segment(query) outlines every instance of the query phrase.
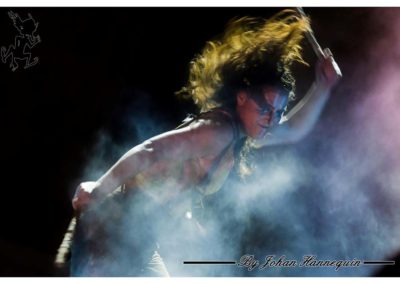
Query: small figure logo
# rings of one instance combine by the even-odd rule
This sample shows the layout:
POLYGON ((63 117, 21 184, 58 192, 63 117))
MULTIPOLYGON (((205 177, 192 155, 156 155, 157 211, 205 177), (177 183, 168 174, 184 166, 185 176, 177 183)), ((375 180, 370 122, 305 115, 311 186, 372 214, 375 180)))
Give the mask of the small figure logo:
POLYGON ((1 48, 1 59, 3 63, 7 62, 8 58, 11 58, 10 64, 10 68, 14 71, 19 67, 17 60, 24 60, 25 64, 24 69, 26 69, 37 64, 39 60, 38 57, 34 57, 32 61, 31 59, 32 55, 30 51, 34 46, 41 42, 40 35, 34 35, 38 27, 39 23, 34 20, 30 13, 28 18, 22 21, 18 14, 11 11, 9 11, 8 14, 12 21, 14 26, 18 30, 19 34, 15 36, 14 43, 9 45, 8 50, 3 45, 1 48))

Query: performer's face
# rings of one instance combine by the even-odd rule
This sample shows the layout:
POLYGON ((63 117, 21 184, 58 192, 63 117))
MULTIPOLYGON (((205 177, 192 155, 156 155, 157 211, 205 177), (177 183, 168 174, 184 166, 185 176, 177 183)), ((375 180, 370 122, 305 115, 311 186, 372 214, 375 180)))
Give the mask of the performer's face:
POLYGON ((237 95, 237 111, 241 121, 245 134, 253 138, 261 138, 267 133, 270 128, 278 125, 288 101, 288 96, 281 93, 274 87, 266 86, 262 88, 263 94, 256 96, 244 91, 240 91, 237 95))

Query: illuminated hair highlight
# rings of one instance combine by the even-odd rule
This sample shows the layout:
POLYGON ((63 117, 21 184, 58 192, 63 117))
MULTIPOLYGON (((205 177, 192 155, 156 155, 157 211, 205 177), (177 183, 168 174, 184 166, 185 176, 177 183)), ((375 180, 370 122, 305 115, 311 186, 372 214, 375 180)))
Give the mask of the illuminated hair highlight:
POLYGON ((309 28, 309 19, 300 17, 294 10, 287 9, 280 12, 267 20, 258 18, 245 17, 233 20, 229 22, 226 30, 221 39, 207 42, 201 54, 197 55, 191 63, 187 85, 177 94, 187 98, 191 98, 202 112, 207 111, 235 100, 235 90, 254 87, 264 84, 277 84, 284 88, 293 99, 295 83, 290 68, 294 61, 306 64, 301 55, 301 48, 300 44, 304 34, 309 28))

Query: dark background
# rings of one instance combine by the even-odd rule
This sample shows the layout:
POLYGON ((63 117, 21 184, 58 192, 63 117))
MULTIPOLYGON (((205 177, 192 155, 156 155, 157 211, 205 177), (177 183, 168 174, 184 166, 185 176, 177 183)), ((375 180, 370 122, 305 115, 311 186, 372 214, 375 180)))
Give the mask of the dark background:
MULTIPOLYGON (((72 213, 70 201, 74 189, 79 182, 88 178, 84 173, 85 166, 93 155, 100 131, 109 133, 115 144, 125 147, 138 144, 140 137, 125 119, 129 116, 135 121, 135 115, 132 110, 140 110, 141 115, 148 115, 165 130, 176 126, 184 117, 186 112, 195 110, 191 104, 178 101, 173 94, 182 87, 186 80, 189 61, 200 51, 206 41, 221 33, 229 19, 246 15, 268 17, 281 9, 261 7, 253 8, 0 8, 0 46, 7 46, 13 42, 16 31, 7 14, 8 10, 18 13, 24 20, 29 12, 39 24, 38 33, 43 41, 32 50, 33 56, 39 57, 39 64, 25 70, 21 67, 14 72, 5 64, 0 64, 0 71, 2 166, 1 192, 0 276, 53 276, 52 262, 72 213)), ((361 93, 352 86, 351 81, 363 79, 354 67, 366 57, 365 49, 372 36, 379 37, 379 27, 368 25, 373 8, 306 8, 307 13, 311 14, 314 30, 321 44, 330 47, 345 76, 337 92, 352 94, 346 97, 333 96, 319 123, 325 123, 333 118, 335 111, 346 103, 357 100, 361 93)), ((307 88, 313 76, 313 68, 299 73, 299 94, 307 88)), ((117 158, 113 153, 106 153, 109 167, 117 158)), ((305 56, 313 61, 313 55, 307 47, 305 56)))

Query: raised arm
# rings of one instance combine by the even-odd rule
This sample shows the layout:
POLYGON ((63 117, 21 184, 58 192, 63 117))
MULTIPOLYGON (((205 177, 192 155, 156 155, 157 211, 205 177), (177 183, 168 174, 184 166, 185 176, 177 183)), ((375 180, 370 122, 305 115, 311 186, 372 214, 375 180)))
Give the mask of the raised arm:
POLYGON ((273 128, 267 136, 256 142, 260 147, 263 146, 287 143, 293 143, 302 139, 311 131, 320 115, 322 110, 328 99, 332 89, 338 82, 342 76, 340 70, 328 48, 324 50, 325 55, 324 58, 320 59, 316 66, 316 79, 303 99, 292 108, 286 116, 283 116, 278 126, 273 128))
POLYGON ((168 161, 175 162, 184 161, 197 156, 202 157, 216 155, 224 149, 232 139, 233 135, 231 127, 227 124, 210 120, 201 119, 188 126, 181 129, 170 131, 154 137, 131 149, 125 154, 96 182, 85 182, 80 184, 73 199, 73 207, 77 210, 81 210, 91 202, 94 196, 99 197, 103 197, 139 173, 145 170, 158 161, 168 161))

